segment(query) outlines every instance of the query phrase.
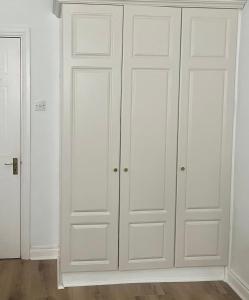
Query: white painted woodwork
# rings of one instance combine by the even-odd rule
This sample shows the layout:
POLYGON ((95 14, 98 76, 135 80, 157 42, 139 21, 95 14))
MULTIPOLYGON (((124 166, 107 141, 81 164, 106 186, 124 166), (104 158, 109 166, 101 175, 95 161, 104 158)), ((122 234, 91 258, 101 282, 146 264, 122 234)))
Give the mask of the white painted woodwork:
POLYGON ((181 72, 178 157, 177 219, 176 238, 176 267, 191 266, 227 265, 229 235, 229 217, 231 178, 233 117, 235 90, 235 77, 238 11, 232 10, 183 9, 182 30, 181 72), (181 167, 185 167, 186 171, 181 171, 181 167))
MULTIPOLYGON (((174 282, 186 282, 219 281, 224 281, 225 267, 189 267, 181 268, 161 269, 141 270, 119 271, 95 272, 84 272, 66 273, 62 274, 60 285, 64 287, 91 286, 121 284, 147 283, 151 283, 174 282)), ((154 296, 148 296, 153 299, 154 296)), ((119 299, 118 295, 116 299, 119 299)), ((128 297, 123 299, 129 299, 128 297)))
POLYGON ((227 9, 181 8, 134 5, 99 5, 65 4, 63 8, 63 76, 61 180, 61 274, 91 271, 112 271, 122 277, 122 271, 156 268, 222 266, 226 265, 228 255, 232 143, 238 10, 227 9))
POLYGON ((19 175, 13 175, 13 166, 5 164, 11 164, 14 157, 20 159, 20 123, 21 79, 20 70, 21 66, 20 59, 20 38, 0 38, 0 208, 0 259, 15 258, 20 258, 20 174, 20 164, 19 167, 19 175))
POLYGON ((119 168, 120 140, 120 116, 121 82, 122 42, 122 21, 123 7, 105 6, 69 5, 63 9, 63 61, 64 65, 62 122, 63 126, 62 139, 62 192, 61 252, 62 272, 75 271, 114 270, 118 268, 118 226, 119 204, 119 172, 113 172, 114 168, 119 168))
POLYGON ((131 5, 152 6, 167 7, 196 8, 196 7, 207 8, 239 9, 243 9, 248 0, 53 0, 53 12, 57 17, 61 17, 62 7, 69 4, 93 4, 97 5, 101 4, 112 5, 131 5))
POLYGON ((119 245, 120 269, 164 268, 173 266, 174 260, 175 201, 176 179, 177 131, 178 103, 179 77, 180 43, 181 10, 177 8, 165 8, 133 6, 126 6, 124 10, 124 22, 122 108, 121 153, 120 202, 120 238, 119 245), (128 167, 128 172, 123 171, 128 167))

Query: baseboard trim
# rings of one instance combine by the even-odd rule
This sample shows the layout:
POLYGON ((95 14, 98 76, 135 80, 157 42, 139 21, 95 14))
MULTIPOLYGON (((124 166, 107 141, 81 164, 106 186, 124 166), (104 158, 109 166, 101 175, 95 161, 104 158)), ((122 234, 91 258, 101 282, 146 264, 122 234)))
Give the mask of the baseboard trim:
POLYGON ((208 281, 225 280, 225 267, 205 267, 201 268, 197 268, 178 268, 163 270, 152 270, 130 271, 120 271, 98 272, 87 272, 65 273, 61 273, 62 286, 67 287, 87 286, 100 285, 112 285, 116 284, 139 283, 169 282, 181 282, 204 281, 208 281))
POLYGON ((58 248, 33 247, 30 250, 30 259, 33 260, 47 260, 58 259, 58 255, 59 251, 58 248))
POLYGON ((232 289, 243 299, 241 300, 249 300, 249 287, 236 273, 232 270, 227 270, 226 275, 225 281, 229 284, 232 289))

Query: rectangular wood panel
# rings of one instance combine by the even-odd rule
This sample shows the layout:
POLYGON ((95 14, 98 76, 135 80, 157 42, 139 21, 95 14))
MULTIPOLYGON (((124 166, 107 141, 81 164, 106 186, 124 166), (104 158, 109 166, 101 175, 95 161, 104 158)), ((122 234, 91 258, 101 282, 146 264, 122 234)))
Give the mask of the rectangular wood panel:
POLYGON ((122 55, 122 28, 123 8, 114 6, 68 5, 63 8, 63 41, 64 53, 63 60, 64 68, 63 81, 62 138, 62 174, 61 183, 62 189, 61 246, 61 264, 62 272, 114 270, 118 269, 118 226, 119 204, 119 173, 113 170, 119 168, 120 136, 121 69, 122 55))
POLYGON ((159 7, 161 8, 149 7, 125 6, 124 15, 124 29, 123 80, 121 150, 121 188, 120 229, 120 270, 130 269, 163 268, 173 266, 174 258, 175 193, 176 185, 177 122, 178 104, 181 9, 159 7))
POLYGON ((131 110, 132 117, 131 124, 131 144, 132 150, 130 154, 130 162, 133 167, 130 177, 130 210, 135 211, 160 210, 166 209, 165 204, 165 158, 166 153, 165 149, 166 143, 166 127, 167 101, 164 100, 168 98, 168 70, 138 69, 132 70, 132 83, 134 88, 132 91, 132 96, 133 100, 131 110), (152 178, 158 178, 158 180, 152 180, 152 178))
POLYGON ((109 143, 110 131, 111 79, 112 75, 110 69, 89 69, 74 69, 72 77, 74 94, 72 101, 72 121, 73 119, 72 129, 72 211, 76 212, 89 211, 108 211, 108 201, 109 195, 108 191, 109 177, 109 163, 110 147, 109 143), (88 199, 87 201, 82 199, 88 199))
POLYGON ((182 32, 182 54, 179 126, 179 142, 177 204, 176 253, 176 267, 193 266, 227 265, 228 253, 230 196, 232 151, 233 113, 235 90, 235 75, 237 32, 237 23, 238 11, 232 10, 183 9, 182 32))

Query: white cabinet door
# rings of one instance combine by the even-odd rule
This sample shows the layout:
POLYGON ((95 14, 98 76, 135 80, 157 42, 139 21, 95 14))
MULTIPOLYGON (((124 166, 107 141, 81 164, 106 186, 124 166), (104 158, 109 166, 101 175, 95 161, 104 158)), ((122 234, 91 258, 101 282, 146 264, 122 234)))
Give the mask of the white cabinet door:
POLYGON ((176 266, 200 266, 223 265, 227 264, 229 229, 229 218, 232 150, 233 112, 234 103, 237 30, 237 10, 205 9, 183 9, 182 36, 182 52, 180 106, 178 180, 176 250, 176 266))
POLYGON ((122 7, 94 5, 65 5, 63 12, 63 61, 64 65, 62 123, 62 176, 61 180, 62 192, 61 256, 62 272, 73 271, 116 270, 118 266, 118 226, 119 204, 119 180, 120 128, 121 76, 122 48, 122 27, 123 11, 122 7))
POLYGON ((20 133, 21 83, 21 60, 20 62, 21 49, 20 38, 0 38, 0 259, 15 258, 20 258, 20 165, 18 164, 19 172, 13 172, 13 158, 17 158, 20 163, 20 141, 21 137, 20 133))
POLYGON ((124 12, 124 38, 122 104, 121 164, 120 255, 120 269, 136 269, 172 267, 174 262, 174 242, 176 171, 178 98, 179 80, 180 38, 181 10, 176 8, 126 6, 124 12))

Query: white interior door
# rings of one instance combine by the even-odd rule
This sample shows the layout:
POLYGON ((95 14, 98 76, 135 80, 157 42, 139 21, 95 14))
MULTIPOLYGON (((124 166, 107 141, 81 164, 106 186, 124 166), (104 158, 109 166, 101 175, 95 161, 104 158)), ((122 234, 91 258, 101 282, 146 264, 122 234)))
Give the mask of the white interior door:
POLYGON ((19 163, 20 161, 20 38, 0 38, 0 259, 13 258, 20 258, 20 169, 19 163))
POLYGON ((232 148, 233 116, 234 98, 237 33, 237 20, 238 14, 237 10, 225 9, 183 9, 182 34, 182 54, 179 131, 179 159, 178 174, 176 252, 176 266, 198 266, 227 265, 229 233, 229 220, 232 148))
POLYGON ((118 268, 118 231, 119 201, 119 168, 120 146, 120 116, 121 82, 122 42, 122 30, 123 8, 118 6, 104 5, 65 5, 63 13, 64 62, 64 95, 62 121, 62 211, 61 238, 62 271, 89 271, 114 270, 118 268))
POLYGON ((123 79, 121 151, 121 177, 120 242, 120 269, 139 269, 172 267, 174 262, 175 208, 176 173, 177 137, 179 75, 180 43, 181 9, 175 8, 134 6, 125 6, 124 14, 123 79))

